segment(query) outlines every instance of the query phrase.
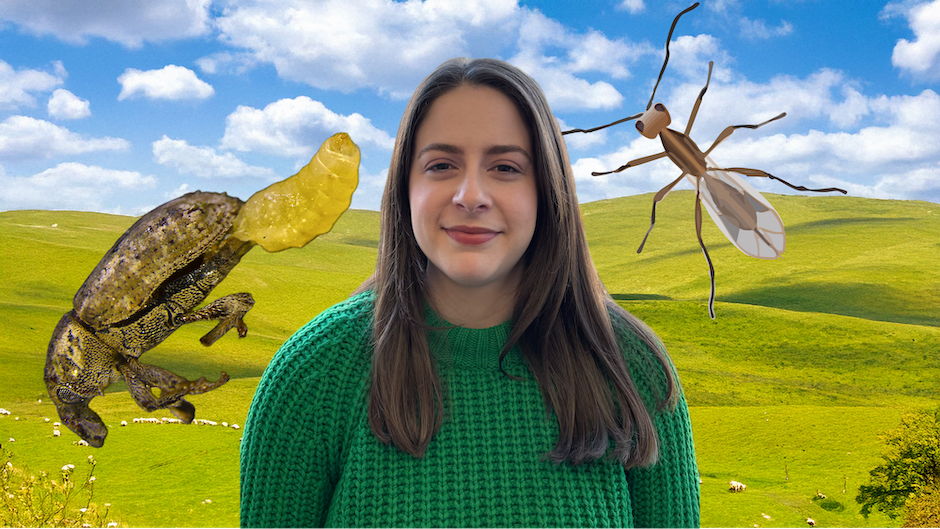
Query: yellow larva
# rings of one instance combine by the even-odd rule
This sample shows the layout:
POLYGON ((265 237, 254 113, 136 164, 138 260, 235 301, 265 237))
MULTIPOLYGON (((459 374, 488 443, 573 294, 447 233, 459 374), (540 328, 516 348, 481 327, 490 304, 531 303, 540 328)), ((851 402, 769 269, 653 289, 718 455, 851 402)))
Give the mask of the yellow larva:
POLYGON ((242 207, 234 222, 232 235, 242 240, 253 241, 269 252, 275 252, 294 247, 302 247, 319 235, 328 232, 340 216, 350 205, 352 194, 358 184, 359 149, 346 133, 339 133, 326 140, 309 163, 294 176, 273 184, 251 196, 242 207))

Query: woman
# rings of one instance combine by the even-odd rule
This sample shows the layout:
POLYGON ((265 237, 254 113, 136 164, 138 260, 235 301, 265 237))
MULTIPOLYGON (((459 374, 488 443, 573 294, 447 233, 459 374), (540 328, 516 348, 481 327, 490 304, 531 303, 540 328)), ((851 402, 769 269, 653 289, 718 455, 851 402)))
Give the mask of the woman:
POLYGON ((455 59, 444 63, 419 86, 407 107, 399 129, 382 204, 380 244, 375 274, 348 300, 323 312, 286 342, 266 370, 250 410, 242 446, 242 524, 248 526, 698 526, 698 479, 687 408, 667 353, 653 333, 607 296, 590 259, 564 142, 542 92, 531 78, 503 61, 455 59))

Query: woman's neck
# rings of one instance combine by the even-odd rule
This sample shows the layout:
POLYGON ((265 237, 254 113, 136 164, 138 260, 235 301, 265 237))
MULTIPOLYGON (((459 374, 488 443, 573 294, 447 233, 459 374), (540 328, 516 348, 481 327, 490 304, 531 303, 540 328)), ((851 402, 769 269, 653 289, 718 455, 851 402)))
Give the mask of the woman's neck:
POLYGON ((429 303, 438 316, 448 322, 461 327, 479 329, 493 327, 511 319, 516 299, 516 291, 521 279, 522 268, 521 263, 519 267, 511 272, 504 281, 480 286, 465 286, 454 282, 433 266, 428 267, 429 303))

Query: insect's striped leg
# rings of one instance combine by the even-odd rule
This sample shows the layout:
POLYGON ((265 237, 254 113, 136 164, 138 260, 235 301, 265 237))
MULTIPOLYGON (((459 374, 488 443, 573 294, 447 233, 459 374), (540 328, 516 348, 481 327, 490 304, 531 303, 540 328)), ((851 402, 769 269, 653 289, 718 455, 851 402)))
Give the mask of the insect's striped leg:
POLYGON ((716 317, 714 309, 715 293, 715 275, 713 266, 706 248, 703 241, 701 233, 702 221, 701 204, 699 186, 700 178, 696 184, 696 196, 695 211, 696 231, 699 243, 708 264, 711 288, 708 305, 709 316, 714 320, 716 317))
POLYGON ((667 154, 664 150, 663 152, 645 157, 633 160, 612 171, 600 172, 592 172, 592 176, 598 176, 610 174, 623 171, 623 170, 667 156, 667 154))
POLYGON ((709 85, 713 67, 713 61, 709 61, 709 67, 707 80, 705 85, 701 91, 695 103, 686 128, 684 133, 687 137, 689 135, 693 124, 702 101, 703 97, 707 90, 709 85))
POLYGON ((656 204, 665 198, 665 197, 677 183, 683 179, 687 173, 683 172, 677 179, 660 190, 655 196, 652 208, 651 221, 651 225, 636 253, 641 253, 649 235, 655 223, 655 218, 656 204))
POLYGON ((780 178, 761 170, 748 168, 732 167, 734 168, 718 169, 723 171, 734 172, 753 177, 766 177, 780 182, 796 190, 815 192, 826 192, 837 191, 847 195, 847 191, 839 188, 810 189, 803 186, 794 185, 780 178))
POLYGON ((768 123, 782 118, 786 116, 786 113, 784 112, 762 123, 754 125, 739 125, 726 127, 719 135, 713 143, 703 154, 707 156, 709 153, 723 141, 729 137, 736 129, 743 128, 756 129, 768 123))

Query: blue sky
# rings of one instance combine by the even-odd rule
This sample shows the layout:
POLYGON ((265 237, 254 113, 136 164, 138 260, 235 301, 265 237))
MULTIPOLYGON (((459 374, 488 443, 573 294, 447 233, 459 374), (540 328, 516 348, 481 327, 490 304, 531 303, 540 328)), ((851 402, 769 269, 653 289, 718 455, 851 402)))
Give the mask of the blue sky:
MULTIPOLYGON (((662 63, 665 39, 673 17, 692 2, 628 0, 590 1, 435 0, 398 2, 377 0, 5 0, 0 3, 0 211, 23 209, 83 210, 138 215, 182 193, 197 190, 226 192, 244 199, 269 183, 294 174, 333 132, 348 131, 364 153, 353 208, 378 209, 394 137, 406 100, 419 81, 445 59, 455 56, 498 57, 523 68, 541 84, 562 127, 590 127, 643 111, 662 63)), ((814 0, 706 1, 679 21, 671 46, 671 58, 656 97, 670 109, 675 130, 683 130, 712 59, 716 69, 690 136, 704 149, 726 125, 761 122, 785 110, 787 117, 754 131, 740 130, 711 154, 718 165, 760 168, 798 185, 844 188, 853 196, 940 201, 940 1, 845 2, 814 0)), ((656 191, 678 176, 678 169, 665 159, 607 177, 590 177, 590 171, 612 169, 629 160, 662 150, 627 124, 596 134, 566 136, 581 202, 656 191)), ((783 185, 751 179, 759 191, 789 192, 783 185)))

